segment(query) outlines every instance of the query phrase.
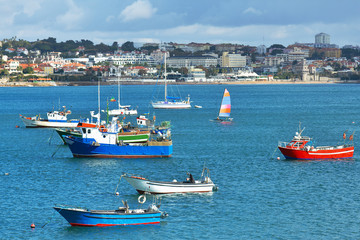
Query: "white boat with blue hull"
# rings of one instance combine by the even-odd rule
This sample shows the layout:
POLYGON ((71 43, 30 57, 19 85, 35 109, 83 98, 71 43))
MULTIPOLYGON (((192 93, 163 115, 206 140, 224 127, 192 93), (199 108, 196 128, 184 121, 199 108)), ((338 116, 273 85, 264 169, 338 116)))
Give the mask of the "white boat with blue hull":
MULTIPOLYGON (((147 208, 134 209, 130 209, 127 201, 123 201, 124 207, 120 207, 114 210, 90 210, 86 208, 74 207, 69 206, 65 205, 60 205, 53 207, 57 212, 68 221, 71 226, 96 227, 118 226, 121 225, 136 225, 159 224, 162 219, 169 215, 165 212, 161 212, 159 209, 160 205, 156 205, 155 203, 150 204, 147 208)), ((143 196, 139 196, 138 200, 141 205, 145 203, 147 197, 143 196)))
POLYGON ((204 193, 216 191, 218 187, 214 184, 210 178, 209 169, 204 167, 200 180, 195 180, 190 173, 187 180, 179 182, 175 180, 171 181, 157 181, 146 179, 146 178, 133 175, 123 174, 121 177, 123 178, 131 185, 141 194, 145 193, 158 194, 188 193, 204 193), (205 177, 204 172, 206 175, 205 177))
POLYGON ((66 110, 66 106, 62 111, 55 111, 47 112, 47 118, 45 119, 40 117, 40 115, 35 116, 31 117, 27 117, 20 114, 20 117, 23 122, 27 128, 71 128, 76 127, 80 120, 76 119, 68 120, 67 117, 71 112, 70 110, 66 110))

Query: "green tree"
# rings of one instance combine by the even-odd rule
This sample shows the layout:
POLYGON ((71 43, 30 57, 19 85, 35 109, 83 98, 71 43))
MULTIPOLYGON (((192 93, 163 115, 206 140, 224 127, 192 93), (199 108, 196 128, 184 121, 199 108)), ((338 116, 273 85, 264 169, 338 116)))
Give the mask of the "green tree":
POLYGON ((26 67, 23 71, 24 74, 33 74, 34 72, 33 68, 31 67, 26 67))
POLYGON ((147 74, 147 71, 143 69, 141 69, 138 71, 138 75, 143 76, 147 74))
POLYGON ((125 42, 123 45, 122 43, 121 49, 124 51, 128 51, 130 52, 136 50, 135 46, 134 48, 134 43, 130 41, 125 42))

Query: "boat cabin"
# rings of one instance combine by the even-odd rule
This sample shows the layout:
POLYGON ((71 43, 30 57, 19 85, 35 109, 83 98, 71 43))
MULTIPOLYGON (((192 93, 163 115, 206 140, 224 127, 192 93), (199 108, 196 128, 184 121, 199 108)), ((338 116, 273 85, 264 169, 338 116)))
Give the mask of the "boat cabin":
POLYGON ((305 148, 305 145, 311 141, 311 138, 306 136, 301 136, 300 133, 296 132, 296 134, 293 138, 292 141, 286 144, 286 148, 299 149, 305 148))

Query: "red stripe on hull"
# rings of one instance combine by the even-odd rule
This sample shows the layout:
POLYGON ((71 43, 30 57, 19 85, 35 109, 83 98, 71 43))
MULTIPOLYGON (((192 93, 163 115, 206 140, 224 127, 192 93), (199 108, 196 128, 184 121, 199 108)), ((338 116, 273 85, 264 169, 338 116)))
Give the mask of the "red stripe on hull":
POLYGON ((280 147, 279 148, 279 149, 283 155, 287 158, 296 159, 330 159, 347 158, 351 158, 353 157, 354 147, 343 148, 341 149, 325 150, 311 151, 307 151, 296 149, 291 149, 280 147))
POLYGON ((71 226, 75 226, 92 227, 103 227, 114 226, 118 226, 135 225, 144 225, 155 224, 159 224, 160 222, 160 221, 158 222, 141 223, 131 224, 98 224, 94 225, 82 224, 74 223, 70 223, 71 226))
POLYGON ((90 158, 88 157, 97 158, 164 158, 171 157, 171 155, 106 155, 102 154, 96 155, 81 155, 73 154, 74 157, 79 158, 90 158))

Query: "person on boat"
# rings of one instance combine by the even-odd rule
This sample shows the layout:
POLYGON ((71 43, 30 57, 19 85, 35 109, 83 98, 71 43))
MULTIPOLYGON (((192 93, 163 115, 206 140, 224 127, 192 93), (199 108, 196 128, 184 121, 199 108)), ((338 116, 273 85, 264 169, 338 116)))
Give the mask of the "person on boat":
POLYGON ((190 176, 186 179, 187 181, 187 182, 191 183, 195 183, 195 181, 191 173, 186 173, 190 176))

